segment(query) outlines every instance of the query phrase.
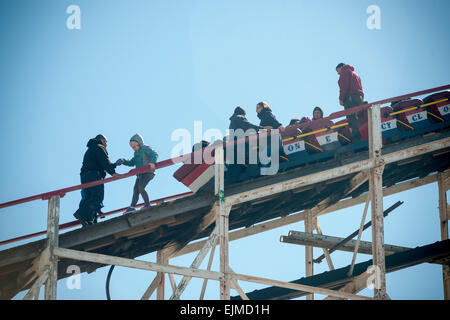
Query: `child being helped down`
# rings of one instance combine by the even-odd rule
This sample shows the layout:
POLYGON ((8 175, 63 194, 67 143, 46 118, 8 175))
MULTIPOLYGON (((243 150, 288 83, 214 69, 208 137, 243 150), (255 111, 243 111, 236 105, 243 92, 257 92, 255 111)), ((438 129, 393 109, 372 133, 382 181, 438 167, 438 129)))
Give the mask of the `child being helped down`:
POLYGON ((144 201, 144 208, 150 207, 150 202, 148 194, 145 189, 146 185, 155 177, 155 166, 158 156, 157 152, 150 147, 144 144, 144 140, 140 134, 136 134, 131 137, 129 144, 134 151, 134 155, 132 159, 128 160, 122 158, 116 161, 116 165, 120 165, 123 164, 130 167, 134 166, 138 168, 146 166, 151 166, 151 171, 136 175, 136 181, 134 186, 131 204, 124 213, 129 213, 134 211, 140 195, 141 195, 144 201))

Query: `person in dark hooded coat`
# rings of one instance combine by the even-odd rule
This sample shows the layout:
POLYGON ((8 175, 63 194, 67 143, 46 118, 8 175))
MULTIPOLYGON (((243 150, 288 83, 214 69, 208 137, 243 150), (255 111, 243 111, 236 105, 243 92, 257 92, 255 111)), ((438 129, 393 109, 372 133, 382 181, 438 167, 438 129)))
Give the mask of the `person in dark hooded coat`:
MULTIPOLYGON (((94 138, 89 140, 87 144, 87 150, 84 155, 83 162, 80 174, 81 183, 83 184, 99 180, 104 179, 107 173, 113 176, 118 176, 115 172, 116 165, 110 161, 106 147, 107 147, 107 140, 105 136, 100 134, 94 138)), ((96 223, 97 219, 97 215, 101 208, 104 197, 104 185, 103 184, 81 190, 82 198, 79 205, 79 209, 74 213, 74 217, 78 219, 82 224, 82 226, 96 223)))
POLYGON ((270 107, 267 103, 263 101, 264 102, 259 102, 256 106, 256 110, 258 118, 261 120, 259 125, 267 129, 276 129, 283 128, 281 123, 277 120, 275 116, 274 116, 270 107))
POLYGON ((229 118, 230 122, 229 129, 236 130, 241 128, 244 132, 250 129, 255 129, 253 130, 257 131, 261 129, 264 129, 264 127, 252 124, 245 117, 246 113, 244 109, 239 106, 235 108, 233 115, 229 118))
MULTIPOLYGON (((245 164, 238 164, 238 153, 241 149, 236 145, 232 148, 234 149, 233 154, 234 154, 233 159, 228 159, 227 155, 227 147, 225 150, 225 156, 227 160, 231 161, 231 163, 227 163, 227 174, 226 178, 227 184, 231 184, 236 182, 239 180, 239 176, 241 172, 246 171, 249 176, 257 176, 257 164, 249 164, 249 144, 247 141, 245 144, 245 164)), ((252 124, 245 117, 246 113, 244 109, 239 106, 235 108, 233 115, 229 118, 230 122, 229 129, 234 131, 239 130, 249 133, 248 130, 254 130, 255 133, 264 128, 264 127, 252 124)), ((235 132, 230 132, 231 139, 235 141, 239 139, 238 135, 235 134, 235 132)))
MULTIPOLYGON (((267 102, 263 101, 256 104, 256 109, 257 115, 260 120, 260 126, 262 126, 266 129, 271 130, 278 130, 282 132, 286 129, 282 125, 276 118, 273 114, 271 109, 267 102)), ((283 149, 281 135, 279 137, 279 144, 278 153, 283 160, 289 160, 283 149)), ((270 157, 272 152, 272 138, 268 139, 268 145, 267 156, 270 157)))

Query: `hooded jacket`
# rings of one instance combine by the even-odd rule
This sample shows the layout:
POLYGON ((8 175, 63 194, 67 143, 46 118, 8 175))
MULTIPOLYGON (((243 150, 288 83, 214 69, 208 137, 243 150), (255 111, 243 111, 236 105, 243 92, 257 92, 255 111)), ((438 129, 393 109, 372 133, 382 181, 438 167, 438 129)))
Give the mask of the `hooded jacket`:
POLYGON ((354 67, 350 65, 344 65, 341 69, 340 76, 338 82, 339 87, 340 91, 339 99, 343 101, 351 94, 360 94, 364 100, 364 95, 362 87, 361 80, 357 73, 354 72, 354 67))
POLYGON ((269 126, 270 126, 274 129, 278 129, 281 125, 281 123, 277 121, 276 117, 273 114, 269 109, 263 108, 257 115, 260 120, 260 126, 264 127, 269 126))
POLYGON ((244 115, 233 114, 229 119, 230 121, 229 129, 238 130, 236 129, 241 129, 245 132, 249 129, 253 129, 257 131, 260 129, 263 129, 263 127, 252 124, 246 119, 244 115))
POLYGON ((84 154, 83 162, 81 170, 81 174, 85 173, 89 171, 98 171, 103 179, 106 175, 106 172, 111 175, 115 174, 116 165, 110 161, 106 147, 102 143, 100 139, 93 138, 88 141, 87 146, 88 150, 84 154))
POLYGON ((132 159, 123 161, 123 164, 129 166, 136 166, 136 168, 142 167, 150 163, 156 163, 158 156, 157 152, 149 146, 145 145, 142 136, 138 134, 136 134, 130 138, 130 141, 136 141, 140 145, 140 149, 134 152, 134 155, 132 159))

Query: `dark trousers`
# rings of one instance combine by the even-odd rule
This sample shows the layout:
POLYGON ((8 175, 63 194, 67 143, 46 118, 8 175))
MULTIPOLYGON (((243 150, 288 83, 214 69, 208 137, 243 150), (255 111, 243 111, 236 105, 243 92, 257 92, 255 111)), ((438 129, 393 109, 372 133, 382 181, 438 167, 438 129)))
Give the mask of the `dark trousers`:
MULTIPOLYGON (((347 116, 347 119, 351 128, 352 132, 352 140, 357 140, 361 138, 358 121, 357 115, 356 113, 347 116)), ((363 101, 361 95, 359 94, 352 94, 348 96, 347 96, 344 101, 344 108, 345 110, 356 107, 362 105, 363 101)))
MULTIPOLYGON (((104 185, 103 184, 88 188, 82 190, 82 200, 80 201, 79 208, 76 212, 87 221, 92 222, 96 221, 97 217, 98 210, 101 208, 104 197, 104 185)), ((89 171, 81 174, 80 176, 82 184, 100 180, 103 178, 100 172, 96 171, 89 171)))
POLYGON ((139 197, 139 195, 141 195, 143 199, 145 204, 148 205, 150 204, 149 197, 145 189, 145 188, 149 182, 150 181, 154 178, 155 174, 152 172, 148 172, 143 174, 137 175, 135 184, 133 190, 133 195, 131 205, 131 207, 135 207, 138 201, 139 197))
MULTIPOLYGON (((246 178, 251 178, 259 176, 259 158, 258 149, 252 150, 256 156, 256 159, 252 159, 252 162, 256 160, 256 163, 250 163, 250 144, 247 140, 244 147, 235 145, 233 153, 233 158, 231 159, 232 163, 227 164, 227 173, 225 179, 225 184, 232 184, 240 181, 240 174, 245 172, 246 178), (244 154, 238 154, 238 152, 244 152, 244 154), (240 163, 243 161, 245 163, 240 163)), ((228 159, 226 152, 225 148, 225 159, 228 159)), ((235 139, 235 141, 239 139, 235 139)))

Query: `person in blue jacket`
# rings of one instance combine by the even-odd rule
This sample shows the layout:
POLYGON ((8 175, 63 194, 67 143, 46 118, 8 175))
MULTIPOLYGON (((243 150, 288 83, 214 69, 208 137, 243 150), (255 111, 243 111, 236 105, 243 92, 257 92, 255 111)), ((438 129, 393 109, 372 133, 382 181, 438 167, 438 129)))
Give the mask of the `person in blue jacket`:
POLYGON ((148 194, 145 189, 146 185, 155 177, 155 166, 158 156, 157 152, 149 146, 145 145, 142 136, 139 134, 134 134, 130 140, 130 146, 134 151, 134 156, 131 160, 121 159, 117 160, 116 164, 119 165, 123 164, 127 166, 136 166, 136 168, 147 166, 151 166, 151 171, 136 175, 136 181, 134 186, 132 199, 130 207, 124 212, 127 213, 137 210, 135 208, 140 194, 144 201, 144 208, 150 207, 150 202, 148 194))

